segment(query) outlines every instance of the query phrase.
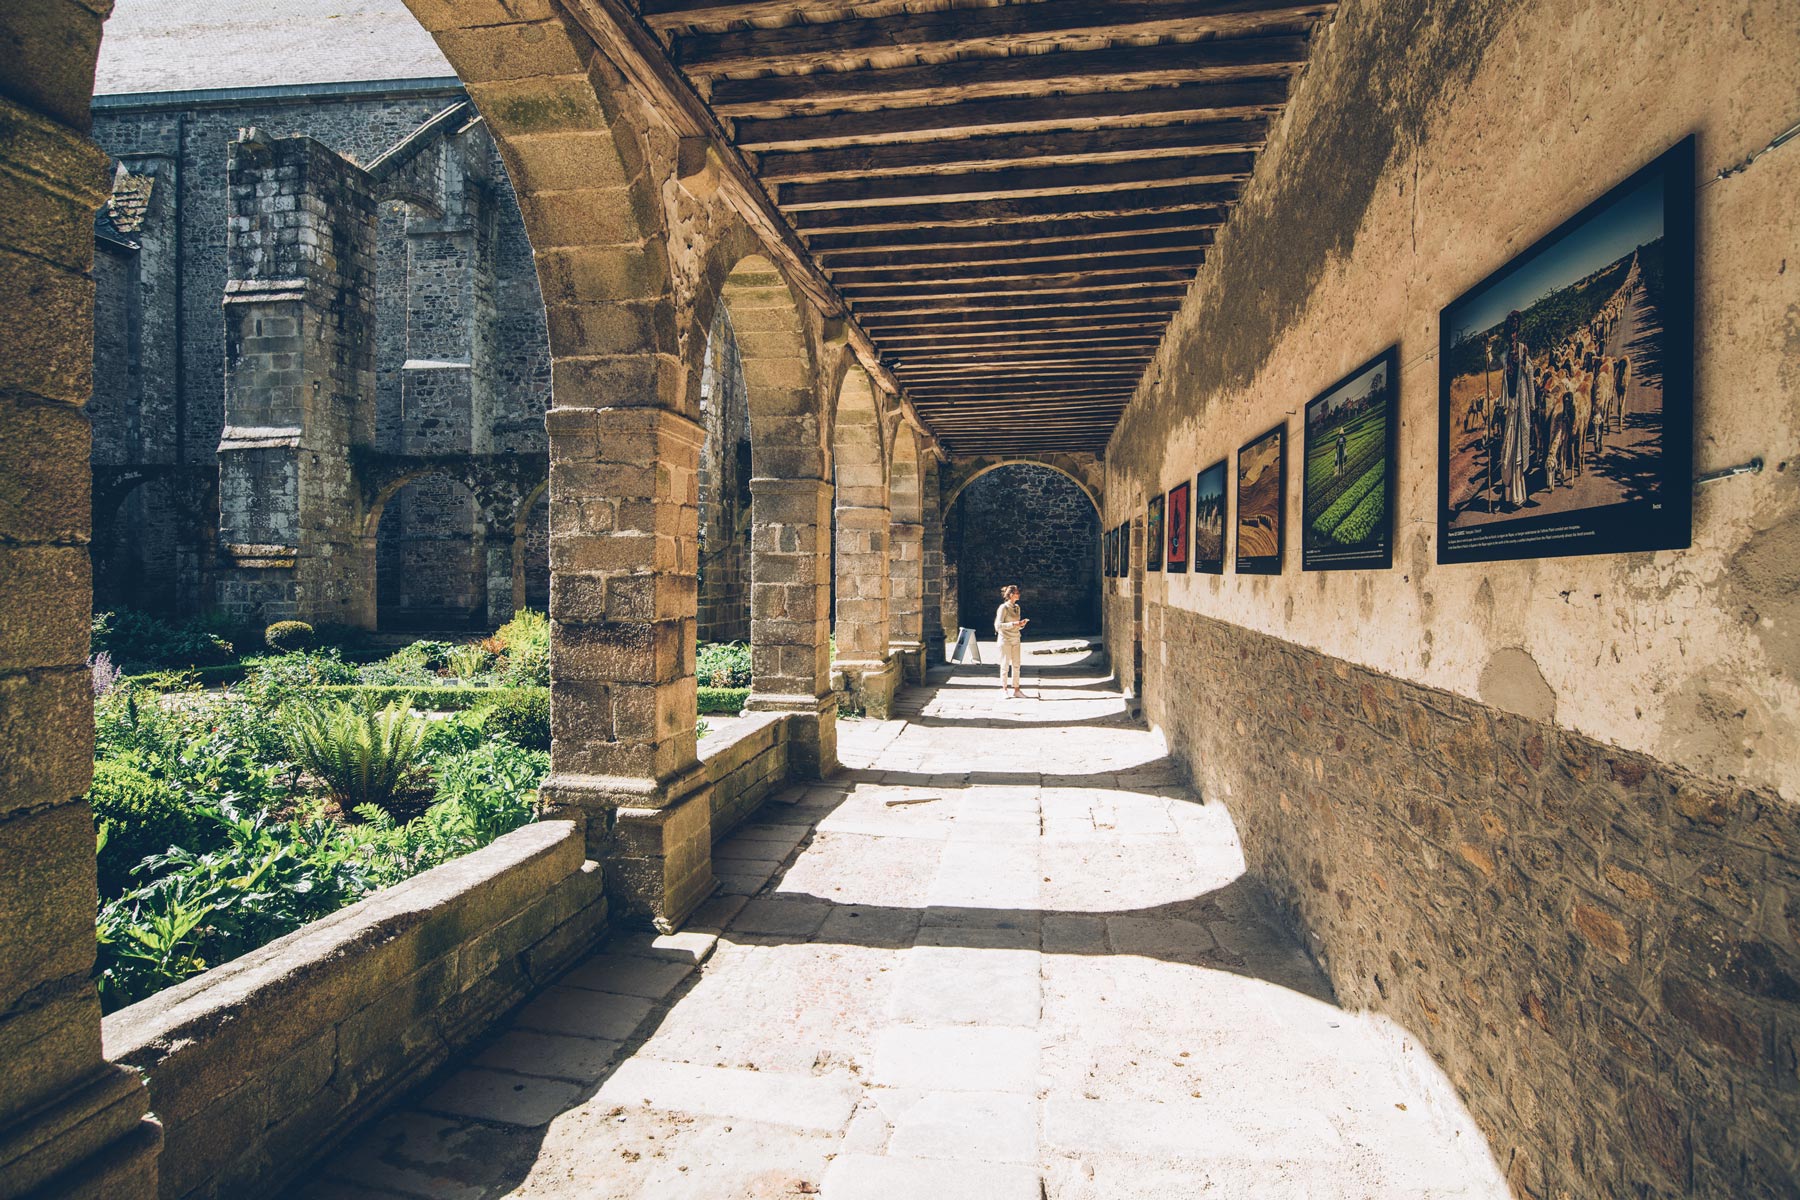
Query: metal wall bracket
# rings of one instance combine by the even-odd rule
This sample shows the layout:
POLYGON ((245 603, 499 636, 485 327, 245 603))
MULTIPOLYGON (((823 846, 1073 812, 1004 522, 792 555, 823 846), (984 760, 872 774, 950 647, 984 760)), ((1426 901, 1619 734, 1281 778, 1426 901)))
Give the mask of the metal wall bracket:
POLYGON ((1704 473, 1695 477, 1693 481, 1695 486, 1747 474, 1758 474, 1763 470, 1764 460, 1759 456, 1745 463, 1704 473))

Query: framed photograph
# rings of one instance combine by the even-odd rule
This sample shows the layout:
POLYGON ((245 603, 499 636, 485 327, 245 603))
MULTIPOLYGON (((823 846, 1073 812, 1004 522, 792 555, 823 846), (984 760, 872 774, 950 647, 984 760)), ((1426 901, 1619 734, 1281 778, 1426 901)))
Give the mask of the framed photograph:
POLYGON ((1102 534, 1103 549, 1104 575, 1108 578, 1116 577, 1117 573, 1116 564, 1116 541, 1113 530, 1107 530, 1102 534))
POLYGON ((1218 575, 1223 573, 1225 558, 1225 540, 1227 460, 1220 460, 1200 472, 1194 479, 1194 507, 1192 525, 1194 571, 1218 575))
POLYGON ((1149 500, 1147 508, 1146 531, 1146 553, 1145 570, 1150 571, 1160 571, 1162 567, 1164 524, 1164 497, 1160 493, 1149 500))
POLYGON ((1189 557, 1191 498, 1191 485, 1184 480, 1168 492, 1165 513, 1165 522, 1167 530, 1165 568, 1169 573, 1187 573, 1189 557))
POLYGON ((1235 570, 1242 574, 1281 574, 1284 543, 1285 474, 1285 422, 1245 444, 1237 453, 1237 533, 1235 570))
POLYGON ((1357 368, 1305 405, 1304 420, 1301 543, 1303 570, 1332 570, 1391 567, 1398 466, 1396 455, 1399 423, 1398 382, 1398 350, 1395 345, 1357 368))
POLYGON ((1690 135, 1452 303, 1440 315, 1440 375, 1438 560, 1447 563, 1685 548, 1691 544, 1695 143, 1690 135))
POLYGON ((1131 569, 1131 524, 1129 520, 1120 525, 1117 531, 1119 539, 1119 572, 1122 577, 1129 577, 1131 569))

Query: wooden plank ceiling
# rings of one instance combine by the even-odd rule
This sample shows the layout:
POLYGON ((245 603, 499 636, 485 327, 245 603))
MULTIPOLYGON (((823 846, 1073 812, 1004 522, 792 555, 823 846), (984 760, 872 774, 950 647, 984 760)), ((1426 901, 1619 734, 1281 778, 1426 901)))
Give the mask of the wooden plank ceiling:
POLYGON ((1110 432, 1239 192, 1306 56, 1308 36, 1334 5, 1280 0, 1038 0, 1004 5, 884 0, 641 0, 640 15, 743 153, 947 451, 958 455, 1103 449, 1110 432))

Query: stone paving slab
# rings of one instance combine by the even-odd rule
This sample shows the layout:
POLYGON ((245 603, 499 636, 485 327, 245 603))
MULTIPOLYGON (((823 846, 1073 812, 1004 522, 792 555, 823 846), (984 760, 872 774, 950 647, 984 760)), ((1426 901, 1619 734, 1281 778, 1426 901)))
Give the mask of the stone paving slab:
POLYGON ((1025 1166, 940 1161, 865 1155, 843 1155, 834 1160, 824 1176, 823 1200, 948 1200, 965 1197, 974 1200, 1041 1200, 1038 1170, 1025 1166))
POLYGON ((537 1197, 678 1200, 1151 1200, 1498 1200, 1508 1194, 1478 1136, 1423 1053, 1371 1019, 1336 1009, 1325 981, 1249 880, 1228 810, 1192 795, 1158 735, 1133 722, 1106 680, 1034 672, 1035 700, 1000 703, 992 681, 939 673, 937 686, 906 693, 907 721, 840 723, 841 775, 826 783, 785 788, 717 849, 718 890, 677 934, 621 933, 403 1108, 374 1123, 306 1182, 311 1200, 537 1197))
POLYGON ((697 1066, 636 1057, 625 1062, 601 1087, 595 1098, 601 1103, 629 1107, 641 1105, 668 1111, 759 1121, 821 1132, 833 1132, 846 1127, 861 1091, 852 1083, 841 1079, 803 1077, 785 1073, 697 1066))

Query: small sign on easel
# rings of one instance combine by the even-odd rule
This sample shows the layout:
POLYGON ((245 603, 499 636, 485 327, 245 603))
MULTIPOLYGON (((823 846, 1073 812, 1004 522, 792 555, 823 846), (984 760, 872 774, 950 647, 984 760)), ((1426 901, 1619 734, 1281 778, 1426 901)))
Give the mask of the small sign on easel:
POLYGON ((959 627, 959 633, 950 656, 950 661, 954 663, 981 663, 979 649, 974 630, 966 627, 959 627))

